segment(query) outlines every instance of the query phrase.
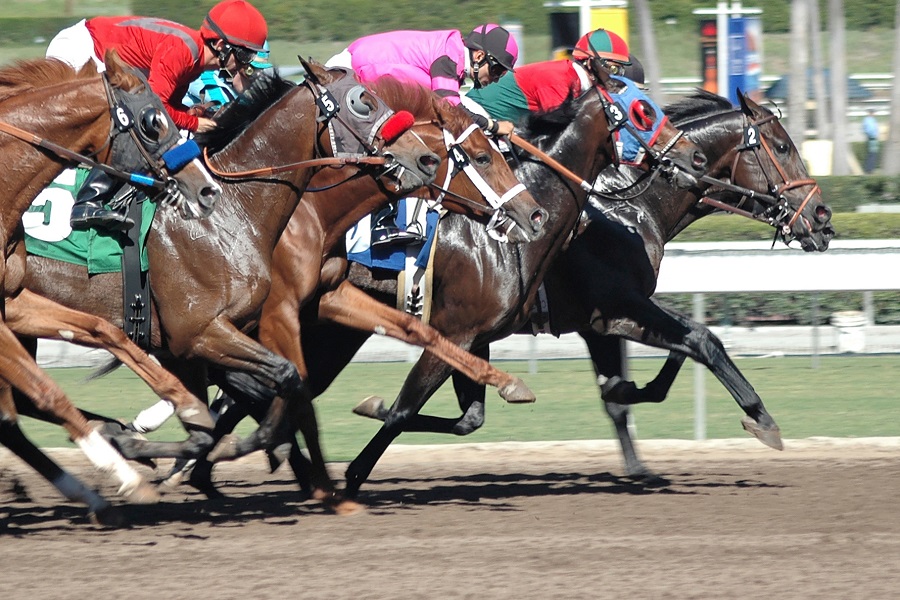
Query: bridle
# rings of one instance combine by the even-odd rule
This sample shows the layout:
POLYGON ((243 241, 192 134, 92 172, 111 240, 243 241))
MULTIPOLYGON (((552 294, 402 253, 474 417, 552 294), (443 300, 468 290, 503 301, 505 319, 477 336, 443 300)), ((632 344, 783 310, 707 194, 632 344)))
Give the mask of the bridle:
MULTIPOLYGON (((809 202, 820 189, 815 179, 810 178, 794 180, 789 178, 765 138, 760 134, 759 126, 778 119, 774 113, 755 120, 745 112, 741 112, 744 121, 743 142, 738 147, 730 171, 733 180, 743 153, 749 151, 755 156, 760 171, 766 179, 768 193, 761 193, 713 177, 703 176, 701 180, 718 188, 737 193, 754 200, 766 207, 762 212, 750 212, 739 208, 743 201, 734 206, 709 197, 710 190, 706 191, 698 202, 715 208, 769 224, 776 229, 776 239, 780 236, 786 243, 798 237, 792 233, 794 225, 809 202), (784 192, 802 186, 811 186, 810 191, 795 210, 789 204, 784 192), (777 183, 763 164, 762 155, 765 152, 781 179, 781 183, 777 183)), ((804 217, 807 229, 811 231, 811 227, 804 217)))
MULTIPOLYGON (((437 197, 430 202, 435 205, 441 204, 446 197, 451 197, 456 201, 476 211, 487 213, 492 216, 486 226, 486 230, 491 238, 501 242, 508 242, 508 232, 516 225, 508 216, 503 206, 510 200, 527 191, 524 185, 520 182, 505 191, 502 195, 492 188, 474 166, 469 156, 462 145, 471 134, 479 129, 478 124, 471 124, 457 137, 439 122, 431 121, 427 124, 440 126, 450 163, 447 168, 443 184, 430 183, 429 187, 439 192, 437 197), (460 173, 464 173, 481 194, 488 206, 449 190, 451 180, 460 173)), ((499 149, 491 142, 492 148, 499 153, 499 149)))
MULTIPOLYGON (((203 159, 211 173, 221 178, 228 179, 245 179, 259 177, 267 177, 290 171, 317 167, 372 166, 385 167, 376 174, 372 175, 376 180, 381 179, 396 170, 402 171, 405 167, 383 150, 388 141, 382 136, 384 125, 390 117, 396 114, 389 110, 372 128, 371 134, 368 138, 364 136, 340 114, 342 105, 328 88, 322 84, 308 63, 301 58, 301 62, 306 70, 307 75, 302 82, 313 94, 317 110, 316 121, 323 127, 331 127, 333 122, 341 123, 343 133, 349 133, 358 142, 364 153, 343 153, 339 156, 322 156, 286 164, 239 171, 225 171, 216 167, 210 162, 207 148, 203 149, 203 159)), ((341 181, 319 188, 306 188, 307 192, 324 191, 346 183, 363 175, 363 171, 357 171, 341 181)), ((316 144, 317 153, 323 153, 321 145, 316 144)), ((317 133, 317 139, 322 135, 321 127, 317 133)), ((335 134, 330 130, 330 135, 333 141, 335 134)))
MULTIPOLYGON (((128 108, 129 98, 136 95, 112 87, 105 72, 100 74, 111 111, 111 122, 109 135, 105 144, 92 154, 95 156, 112 143, 112 158, 129 151, 115 140, 126 133, 145 165, 153 172, 153 176, 131 171, 98 161, 91 157, 74 151, 63 146, 0 120, 0 130, 25 142, 49 151, 61 158, 101 170, 115 178, 137 185, 158 190, 155 200, 166 204, 177 205, 183 198, 176 180, 169 173, 176 172, 200 154, 200 150, 192 140, 183 140, 176 134, 171 142, 160 147, 159 158, 155 158, 147 149, 136 131, 136 123, 132 110, 128 108)), ((164 118, 169 120, 170 131, 176 131, 175 126, 168 114, 162 111, 164 118)), ((142 107, 142 111, 155 105, 151 103, 142 107)))

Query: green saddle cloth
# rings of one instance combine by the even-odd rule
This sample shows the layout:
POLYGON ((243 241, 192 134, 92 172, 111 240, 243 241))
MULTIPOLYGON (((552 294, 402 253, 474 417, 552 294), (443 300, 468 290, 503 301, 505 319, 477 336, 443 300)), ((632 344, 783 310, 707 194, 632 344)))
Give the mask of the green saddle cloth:
MULTIPOLYGON (((69 224, 74 199, 90 170, 79 167, 66 170, 44 190, 39 194, 23 217, 26 250, 30 254, 87 267, 89 274, 120 272, 122 267, 121 260, 123 253, 121 242, 124 238, 120 233, 94 229, 84 230, 72 230, 69 224)), ((141 253, 141 269, 146 272, 149 268, 146 246, 146 238, 156 210, 156 203, 146 200, 142 204, 142 219, 140 235, 141 253)))

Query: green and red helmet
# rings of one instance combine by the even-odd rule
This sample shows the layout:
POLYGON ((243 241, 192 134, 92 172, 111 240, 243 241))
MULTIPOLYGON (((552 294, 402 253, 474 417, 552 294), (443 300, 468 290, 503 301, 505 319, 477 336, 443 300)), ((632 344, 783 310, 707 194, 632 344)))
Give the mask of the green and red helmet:
POLYGON ((630 64, 628 43, 618 35, 605 29, 597 29, 586 34, 579 39, 575 46, 572 56, 576 61, 592 57, 596 57, 617 62, 625 65, 630 64))

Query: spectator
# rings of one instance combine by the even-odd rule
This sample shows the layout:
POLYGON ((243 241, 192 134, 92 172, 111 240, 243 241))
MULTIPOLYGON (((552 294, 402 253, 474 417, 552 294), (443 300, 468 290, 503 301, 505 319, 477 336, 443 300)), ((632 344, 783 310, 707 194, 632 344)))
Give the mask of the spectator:
POLYGON ((874 115, 874 109, 869 108, 862 122, 862 129, 867 141, 866 150, 866 157, 864 165, 864 172, 868 174, 874 172, 877 163, 879 148, 879 128, 877 120, 874 115))

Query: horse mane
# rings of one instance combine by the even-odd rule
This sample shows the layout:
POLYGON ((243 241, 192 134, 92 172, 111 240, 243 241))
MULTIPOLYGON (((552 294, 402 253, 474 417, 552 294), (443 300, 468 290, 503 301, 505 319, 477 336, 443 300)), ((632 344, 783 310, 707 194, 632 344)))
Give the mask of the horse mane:
POLYGON ((234 101, 226 105, 215 118, 217 125, 212 131, 196 135, 197 143, 207 148, 212 154, 223 148, 248 127, 253 121, 290 91, 297 85, 274 74, 260 74, 253 82, 250 88, 234 101))
POLYGON ((444 100, 437 100, 433 91, 419 84, 400 80, 390 75, 380 77, 367 86, 372 92, 394 110, 405 110, 411 113, 417 120, 429 120, 439 117, 444 125, 451 131, 459 133, 471 125, 471 121, 464 111, 444 100))
POLYGON ((664 110, 674 125, 680 127, 692 121, 729 113, 737 111, 728 99, 705 90, 697 89, 695 93, 665 107, 664 110))
MULTIPOLYGON (((521 125, 523 132, 523 137, 534 140, 541 136, 553 136, 558 134, 572 123, 578 114, 579 106, 578 98, 570 91, 567 97, 560 106, 546 112, 529 114, 521 125)), ((583 94, 580 98, 585 98, 588 94, 583 94)))
POLYGON ((98 73, 94 64, 91 60, 77 72, 68 64, 54 58, 39 58, 27 60, 20 60, 7 67, 0 69, 0 101, 24 91, 31 90, 85 78, 95 77, 98 73))

